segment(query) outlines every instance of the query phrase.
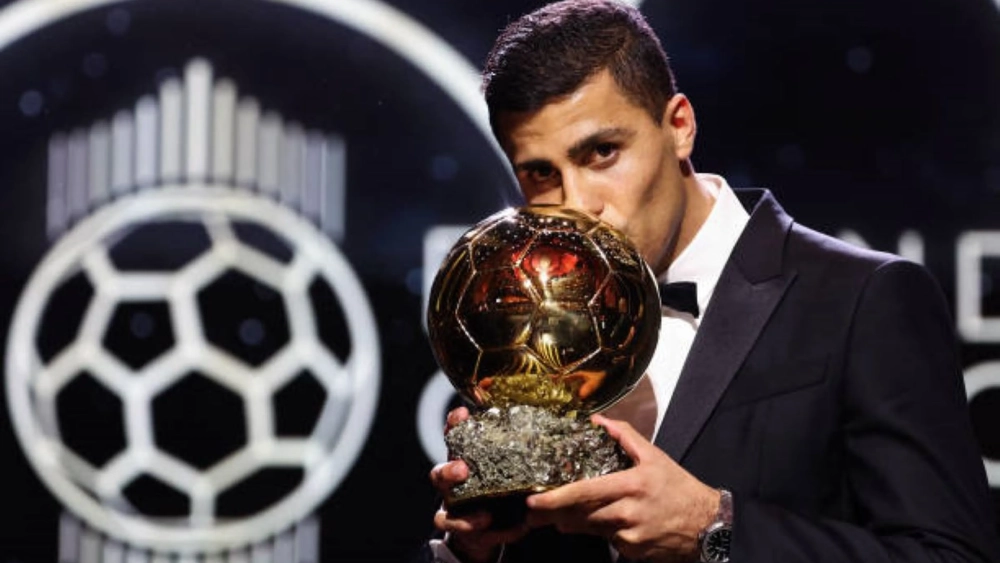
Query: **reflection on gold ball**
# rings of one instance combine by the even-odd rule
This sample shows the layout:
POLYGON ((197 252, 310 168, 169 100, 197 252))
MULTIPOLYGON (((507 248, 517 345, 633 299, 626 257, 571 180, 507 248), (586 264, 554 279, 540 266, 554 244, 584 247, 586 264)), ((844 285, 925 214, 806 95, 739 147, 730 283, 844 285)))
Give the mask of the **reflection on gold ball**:
POLYGON ((530 206, 502 211, 468 230, 454 246, 438 272, 431 290, 428 317, 429 336, 436 358, 454 386, 468 400, 482 407, 528 404, 558 411, 596 412, 613 404, 638 382, 653 353, 661 320, 657 285, 646 263, 621 233, 591 216, 558 206, 530 206))

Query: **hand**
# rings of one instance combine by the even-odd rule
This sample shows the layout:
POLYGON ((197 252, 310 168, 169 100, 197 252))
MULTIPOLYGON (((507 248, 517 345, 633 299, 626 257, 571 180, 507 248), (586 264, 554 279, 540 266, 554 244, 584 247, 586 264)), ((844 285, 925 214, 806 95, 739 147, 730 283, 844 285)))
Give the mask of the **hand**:
POLYGON ((712 522, 718 509, 720 493, 702 483, 682 468, 661 450, 646 440, 627 423, 595 415, 591 420, 605 428, 633 460, 634 467, 607 475, 575 482, 528 498, 530 525, 554 524, 563 533, 584 533, 607 537, 621 554, 629 558, 656 561, 696 560, 698 533, 712 522))
MULTIPOLYGON (((466 563, 488 563, 496 560, 501 545, 518 540, 527 532, 527 526, 523 524, 515 528, 502 530, 490 530, 491 516, 488 512, 479 512, 457 515, 449 513, 443 505, 435 515, 434 521, 436 528, 449 533, 449 547, 459 559, 466 563)), ((450 489, 468 478, 468 467, 461 459, 436 465, 430 472, 431 483, 443 497, 450 489)), ((448 413, 445 432, 469 417, 469 411, 464 407, 460 407, 448 413)))

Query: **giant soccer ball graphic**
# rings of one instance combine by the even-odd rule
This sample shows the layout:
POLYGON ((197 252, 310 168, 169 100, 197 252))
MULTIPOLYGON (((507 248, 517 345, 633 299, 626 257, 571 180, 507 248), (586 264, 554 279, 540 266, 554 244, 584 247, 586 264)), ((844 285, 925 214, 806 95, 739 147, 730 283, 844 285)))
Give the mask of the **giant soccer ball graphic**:
POLYGON ((308 221, 267 198, 227 188, 189 185, 153 190, 119 199, 80 222, 48 253, 29 280, 12 320, 6 355, 7 396, 17 436, 29 460, 50 490, 75 514, 110 537, 141 548, 174 553, 207 553, 248 545, 280 532, 313 512, 347 474, 365 442, 374 415, 379 387, 379 355, 374 318, 357 277, 337 248, 308 221), (165 262, 145 252, 150 231, 179 227, 194 235, 167 242, 177 250, 165 262), (278 496, 259 506, 241 506, 241 499, 275 475, 285 476, 278 496))

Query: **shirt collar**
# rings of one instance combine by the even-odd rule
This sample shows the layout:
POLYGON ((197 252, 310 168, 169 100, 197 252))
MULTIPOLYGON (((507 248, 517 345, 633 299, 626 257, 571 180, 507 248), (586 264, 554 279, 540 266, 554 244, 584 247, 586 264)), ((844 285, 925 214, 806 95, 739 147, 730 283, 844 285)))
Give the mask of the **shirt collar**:
POLYGON ((707 218, 692 240, 670 265, 660 280, 668 282, 689 281, 697 283, 697 299, 700 310, 705 311, 712 294, 725 265, 749 219, 749 215, 743 207, 725 179, 720 176, 711 174, 697 174, 697 180, 712 191, 715 201, 707 218))

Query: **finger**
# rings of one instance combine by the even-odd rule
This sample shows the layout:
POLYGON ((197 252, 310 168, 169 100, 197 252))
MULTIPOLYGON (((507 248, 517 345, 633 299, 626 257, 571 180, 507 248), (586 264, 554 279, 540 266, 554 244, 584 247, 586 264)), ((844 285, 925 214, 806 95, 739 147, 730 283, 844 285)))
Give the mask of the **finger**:
POLYGON ((577 481, 546 492, 529 496, 526 502, 531 509, 538 510, 560 510, 570 508, 592 510, 627 495, 630 491, 629 486, 633 477, 630 470, 616 472, 602 476, 577 481))
POLYGON ((468 408, 461 406, 450 411, 446 418, 445 432, 447 433, 450 429, 459 424, 463 421, 469 418, 470 414, 468 408))
POLYGON ((619 443, 632 460, 638 464, 643 458, 648 456, 650 448, 656 448, 628 423, 624 421, 611 419, 599 414, 596 414, 591 417, 592 422, 605 428, 609 435, 619 443))
POLYGON ((621 529, 627 528, 634 524, 628 517, 628 499, 624 499, 607 504, 593 511, 587 515, 587 521, 589 525, 601 528, 607 530, 612 534, 621 529))
POLYGON ((613 523, 603 520, 594 520, 590 519, 591 511, 586 509, 562 509, 551 511, 529 511, 526 521, 530 527, 536 527, 553 526, 562 533, 593 535, 608 538, 612 536, 617 530, 613 523))
POLYGON ((482 511, 457 516, 449 512, 443 506, 435 515, 434 522, 436 527, 440 530, 456 534, 462 534, 477 544, 490 546, 502 543, 510 543, 516 541, 525 535, 529 530, 528 525, 523 522, 510 528, 500 529, 491 529, 492 521, 492 514, 482 511))
POLYGON ((468 478, 469 474, 468 466, 461 460, 456 460, 435 465, 430 472, 430 479, 434 487, 440 491, 445 491, 464 481, 468 478))
POLYGON ((435 513, 434 524, 438 529, 446 532, 459 533, 474 533, 472 532, 484 533, 489 527, 492 521, 492 517, 489 513, 480 511, 459 516, 454 516, 443 507, 435 513))

